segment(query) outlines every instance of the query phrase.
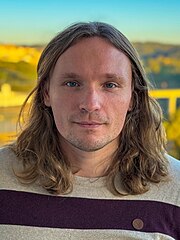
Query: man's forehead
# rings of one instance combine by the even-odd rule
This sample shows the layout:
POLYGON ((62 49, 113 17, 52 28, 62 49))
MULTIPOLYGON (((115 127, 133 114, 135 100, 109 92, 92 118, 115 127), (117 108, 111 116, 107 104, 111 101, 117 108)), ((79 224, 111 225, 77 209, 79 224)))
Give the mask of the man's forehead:
POLYGON ((72 49, 76 49, 78 52, 78 50, 80 47, 85 48, 84 54, 88 52, 89 49, 93 48, 97 50, 100 46, 102 53, 102 48, 104 53, 109 51, 109 49, 114 49, 121 54, 125 55, 127 55, 123 53, 122 49, 121 49, 116 46, 108 39, 104 37, 94 36, 90 36, 92 37, 83 37, 79 39, 73 41, 65 51, 61 54, 59 58, 68 52, 72 49), (88 45, 88 48, 85 47, 88 45))
POLYGON ((58 59, 54 67, 52 72, 57 72, 63 78, 82 78, 83 76, 88 74, 97 76, 104 78, 112 79, 116 79, 121 77, 120 75, 124 76, 128 75, 131 71, 131 63, 128 57, 120 50, 116 48, 111 44, 107 43, 103 38, 95 37, 91 37, 89 38, 85 38, 81 39, 75 44, 74 44, 63 53, 58 59), (85 44, 90 41, 90 46, 85 44), (99 43, 99 49, 97 46, 99 43))

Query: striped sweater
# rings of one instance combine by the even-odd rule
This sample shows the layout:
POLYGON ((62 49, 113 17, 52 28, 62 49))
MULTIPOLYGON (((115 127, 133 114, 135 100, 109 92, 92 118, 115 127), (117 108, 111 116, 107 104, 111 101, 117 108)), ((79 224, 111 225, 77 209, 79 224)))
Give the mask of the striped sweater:
MULTIPOLYGON (((79 240, 83 239, 90 240, 111 240, 121 239, 125 240, 136 239, 150 240, 154 239, 167 240, 173 239, 180 240, 180 162, 169 156, 168 155, 169 163, 170 179, 169 181, 151 185, 150 189, 146 194, 125 196, 121 197, 115 196, 107 189, 106 184, 105 177, 99 178, 94 178, 74 177, 74 185, 72 193, 63 196, 61 195, 57 196, 51 195, 36 183, 29 185, 21 185, 13 173, 12 167, 18 167, 19 163, 13 152, 7 148, 0 149, 0 239, 5 240, 37 240, 41 239, 46 240, 79 240)), ((122 188, 117 180, 117 186, 120 190, 122 188)))

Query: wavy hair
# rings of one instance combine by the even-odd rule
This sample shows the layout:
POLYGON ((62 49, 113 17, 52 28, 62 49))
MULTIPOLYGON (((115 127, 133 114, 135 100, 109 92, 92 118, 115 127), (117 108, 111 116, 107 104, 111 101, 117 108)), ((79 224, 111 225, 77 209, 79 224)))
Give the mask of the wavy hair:
POLYGON ((44 99, 45 87, 49 80, 51 74, 59 57, 71 46, 79 41, 83 38, 98 37, 105 39, 122 52, 129 58, 132 68, 132 97, 133 103, 132 110, 127 113, 125 123, 120 135, 119 147, 112 162, 107 171, 107 185, 113 194, 122 194, 116 189, 115 182, 115 178, 120 171, 121 181, 127 194, 140 194, 149 190, 149 183, 157 183, 165 179, 168 174, 167 165, 167 161, 165 157, 165 148, 166 140, 164 130, 162 126, 162 113, 158 104, 149 94, 149 84, 145 72, 141 63, 137 52, 127 38, 118 30, 109 24, 97 22, 82 23, 84 22, 71 25, 52 39, 43 51, 39 60, 37 68, 38 80, 37 85, 28 96, 21 109, 19 120, 25 111, 29 97, 31 101, 27 118, 16 141, 12 144, 12 148, 16 155, 22 162, 24 167, 22 172, 15 172, 16 176, 22 181, 26 183, 31 183, 37 180, 48 192, 56 194, 64 194, 73 190, 73 175, 70 162, 63 155, 60 147, 58 135, 59 134, 55 124, 51 108, 45 106, 44 99))

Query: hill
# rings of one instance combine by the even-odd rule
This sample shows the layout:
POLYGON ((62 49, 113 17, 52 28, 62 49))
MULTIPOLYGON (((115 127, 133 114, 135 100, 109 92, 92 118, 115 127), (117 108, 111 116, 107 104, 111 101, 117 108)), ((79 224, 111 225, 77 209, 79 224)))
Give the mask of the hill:
POLYGON ((10 84, 13 91, 20 91, 24 92, 28 91, 33 88, 36 82, 37 77, 36 76, 36 66, 42 50, 44 48, 39 48, 27 46, 4 45, 0 45, 0 86, 1 86, 5 83, 6 83, 10 84))
POLYGON ((154 84, 156 88, 180 88, 180 45, 163 44, 159 43, 148 42, 144 43, 134 43, 134 45, 138 52, 143 62, 145 68, 148 74, 150 81, 154 84))
MULTIPOLYGON (((5 83, 10 84, 13 91, 27 92, 34 87, 37 79, 36 72, 36 66, 41 53, 43 49, 43 46, 26 46, 4 45, 0 45, 0 87, 5 83)), ((144 67, 148 74, 150 81, 154 84, 156 88, 180 88, 180 45, 163 44, 159 43, 147 42, 145 43, 137 42, 133 44, 137 50, 143 62, 144 67)))

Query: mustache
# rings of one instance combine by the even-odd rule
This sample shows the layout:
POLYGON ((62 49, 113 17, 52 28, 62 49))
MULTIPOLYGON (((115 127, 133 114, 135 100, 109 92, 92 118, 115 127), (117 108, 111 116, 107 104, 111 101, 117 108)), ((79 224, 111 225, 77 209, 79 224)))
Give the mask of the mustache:
POLYGON ((104 116, 98 113, 92 112, 94 113, 87 113, 85 117, 85 114, 74 114, 69 117, 69 121, 74 122, 84 122, 88 121, 101 123, 102 124, 106 124, 110 123, 110 119, 106 116, 104 116))

